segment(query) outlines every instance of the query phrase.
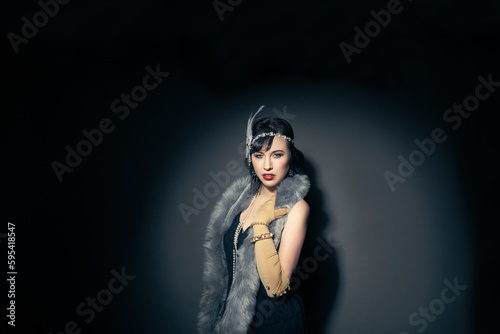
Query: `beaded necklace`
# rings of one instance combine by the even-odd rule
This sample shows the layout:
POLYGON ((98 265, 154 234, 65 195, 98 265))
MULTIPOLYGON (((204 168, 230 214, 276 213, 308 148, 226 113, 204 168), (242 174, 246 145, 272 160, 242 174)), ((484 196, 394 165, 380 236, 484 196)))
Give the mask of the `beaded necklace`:
POLYGON ((236 268, 236 262, 237 248, 238 238, 243 226, 251 212, 253 212, 254 206, 255 208, 255 201, 256 197, 260 194, 260 189, 262 188, 259 188, 258 192, 254 195, 244 217, 240 221, 235 231, 233 245, 234 243, 233 252, 233 278, 232 282, 234 283, 236 268))

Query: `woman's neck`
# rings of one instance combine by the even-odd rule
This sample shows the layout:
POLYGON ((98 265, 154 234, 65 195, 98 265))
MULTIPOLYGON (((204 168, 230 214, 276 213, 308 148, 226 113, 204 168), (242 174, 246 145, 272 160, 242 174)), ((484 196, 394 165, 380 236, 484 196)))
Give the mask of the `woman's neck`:
POLYGON ((267 187, 262 184, 261 185, 259 190, 259 194, 261 198, 269 198, 276 192, 277 188, 277 186, 271 187, 267 187))

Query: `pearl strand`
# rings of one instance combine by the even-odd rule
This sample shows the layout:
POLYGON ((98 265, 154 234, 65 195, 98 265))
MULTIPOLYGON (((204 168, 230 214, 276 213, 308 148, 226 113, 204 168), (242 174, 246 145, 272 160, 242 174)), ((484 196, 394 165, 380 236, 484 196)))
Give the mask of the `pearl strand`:
POLYGON ((248 208, 244 218, 240 221, 237 227, 235 232, 233 244, 234 244, 233 251, 233 283, 234 283, 236 268, 237 243, 240 232, 249 215, 253 210, 255 205, 255 201, 256 197, 260 194, 260 187, 258 191, 255 195, 254 195, 248 208))

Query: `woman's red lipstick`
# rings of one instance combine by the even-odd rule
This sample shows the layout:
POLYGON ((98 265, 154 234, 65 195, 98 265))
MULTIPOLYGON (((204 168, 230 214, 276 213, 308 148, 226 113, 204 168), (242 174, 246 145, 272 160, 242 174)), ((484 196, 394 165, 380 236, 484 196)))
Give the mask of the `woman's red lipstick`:
POLYGON ((263 178, 266 180, 271 180, 276 176, 273 174, 263 174, 263 178))

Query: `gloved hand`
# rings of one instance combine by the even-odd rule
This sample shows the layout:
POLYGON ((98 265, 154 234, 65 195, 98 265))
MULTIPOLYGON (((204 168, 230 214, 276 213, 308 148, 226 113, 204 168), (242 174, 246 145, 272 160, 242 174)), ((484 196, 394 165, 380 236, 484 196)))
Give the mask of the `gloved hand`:
MULTIPOLYGON (((269 297, 278 297, 285 293, 287 288, 289 288, 290 281, 286 274, 282 269, 277 251, 272 238, 260 240, 255 241, 255 258, 259 275, 269 297)), ((254 237, 262 234, 269 233, 269 229, 268 225, 273 221, 283 216, 289 212, 288 208, 275 209, 276 194, 272 194, 274 195, 260 207, 252 223, 254 237)))
POLYGON ((273 221, 283 216, 289 212, 288 208, 275 209, 276 192, 274 193, 271 198, 267 201, 260 207, 253 220, 253 223, 263 223, 269 225, 273 221))

